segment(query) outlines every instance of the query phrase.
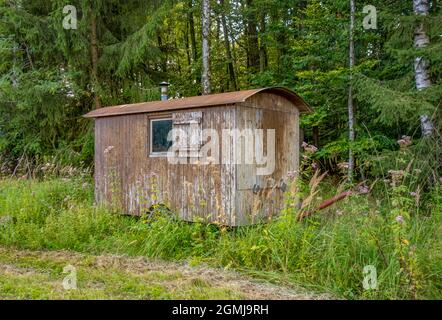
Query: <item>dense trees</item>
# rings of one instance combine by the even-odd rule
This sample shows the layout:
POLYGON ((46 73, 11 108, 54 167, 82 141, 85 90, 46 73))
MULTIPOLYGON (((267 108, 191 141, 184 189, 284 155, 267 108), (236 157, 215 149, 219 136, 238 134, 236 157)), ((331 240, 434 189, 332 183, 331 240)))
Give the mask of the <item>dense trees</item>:
POLYGON ((203 94, 208 94, 211 92, 210 83, 210 48, 209 44, 211 20, 210 15, 210 0, 202 0, 202 68, 203 66, 202 75, 202 88, 203 94))
MULTIPOLYGON (((332 168, 339 162, 348 160, 349 146, 348 114, 350 77, 348 60, 349 46, 349 25, 351 9, 350 0, 169 0, 163 1, 73 0, 68 3, 77 9, 77 29, 63 29, 65 0, 0 0, 0 152, 2 159, 14 162, 24 155, 37 162, 56 155, 63 161, 89 163, 92 155, 91 124, 80 117, 87 111, 103 106, 159 99, 157 84, 162 81, 170 82, 172 96, 187 96, 255 87, 282 85, 295 90, 316 109, 314 114, 304 117, 303 124, 306 138, 321 147, 317 156, 323 167, 332 168)), ((441 0, 355 1, 353 92, 355 142, 351 144, 355 159, 355 172, 360 174, 362 154, 379 150, 397 148, 396 140, 403 135, 420 134, 420 119, 430 119, 437 126, 437 109, 441 101, 442 45, 441 0), (373 5, 377 10, 377 29, 365 30, 362 25, 364 5, 373 5)))

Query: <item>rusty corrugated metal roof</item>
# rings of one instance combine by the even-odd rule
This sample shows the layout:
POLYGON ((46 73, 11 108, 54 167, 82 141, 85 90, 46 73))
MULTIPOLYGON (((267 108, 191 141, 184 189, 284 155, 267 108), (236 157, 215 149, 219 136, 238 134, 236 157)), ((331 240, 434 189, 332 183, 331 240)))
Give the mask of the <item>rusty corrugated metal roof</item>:
POLYGON ((90 118, 130 114, 156 112, 157 111, 175 110, 202 107, 225 105, 243 102, 254 95, 261 92, 268 92, 277 94, 283 96, 295 104, 301 112, 310 112, 311 110, 308 104, 294 92, 284 87, 274 87, 270 88, 266 88, 247 90, 232 92, 190 97, 186 98, 163 101, 155 101, 122 105, 97 109, 88 113, 83 117, 90 118))

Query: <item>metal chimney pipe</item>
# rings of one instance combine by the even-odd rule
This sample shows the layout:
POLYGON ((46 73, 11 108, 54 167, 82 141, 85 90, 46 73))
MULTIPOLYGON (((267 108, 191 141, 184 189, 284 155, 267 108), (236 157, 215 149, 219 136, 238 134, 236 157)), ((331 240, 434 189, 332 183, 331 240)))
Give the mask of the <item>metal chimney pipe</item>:
POLYGON ((158 85, 160 85, 161 91, 161 101, 167 101, 168 99, 168 86, 171 85, 167 82, 162 82, 158 85))

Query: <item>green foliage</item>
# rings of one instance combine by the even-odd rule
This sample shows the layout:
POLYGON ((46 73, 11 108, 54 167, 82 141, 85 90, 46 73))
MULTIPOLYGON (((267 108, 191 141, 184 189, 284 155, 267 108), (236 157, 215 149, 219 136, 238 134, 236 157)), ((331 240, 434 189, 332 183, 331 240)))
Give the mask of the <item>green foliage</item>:
POLYGON ((378 116, 374 121, 389 126, 400 125, 405 123, 416 127, 416 121, 410 123, 410 119, 416 119, 417 115, 429 114, 433 114, 434 110, 434 105, 425 100, 422 94, 418 95, 417 92, 405 93, 391 89, 387 83, 380 83, 368 78, 361 76, 356 83, 358 90, 358 99, 366 101, 376 112, 378 116))
MULTIPOLYGON (((77 179, 51 179, 42 182, 6 180, 1 180, 0 207, 0 217, 13 216, 0 226, 0 244, 35 249, 68 249, 93 253, 108 252, 189 261, 195 263, 205 262, 215 266, 236 269, 275 281, 284 281, 302 285, 318 291, 329 291, 346 298, 355 299, 385 298, 390 299, 417 298, 440 298, 442 294, 441 267, 442 238, 440 233, 442 208, 440 185, 430 194, 430 211, 421 211, 403 183, 399 182, 393 187, 387 186, 386 192, 390 198, 379 204, 370 197, 355 195, 336 206, 300 222, 295 221, 297 210, 289 208, 283 212, 280 218, 269 224, 230 229, 221 226, 183 222, 166 215, 160 215, 147 223, 143 220, 127 217, 107 209, 92 206, 92 186, 90 182, 77 179), (371 264, 377 268, 378 290, 363 290, 363 267, 371 264)), ((324 189, 330 191, 330 184, 325 184, 324 189)))
MULTIPOLYGON (((172 83, 169 93, 175 97, 196 95, 200 93, 201 67, 201 1, 121 1, 117 0, 71 1, 78 13, 78 30, 66 30, 62 28, 64 0, 45 1, 2 1, 0 7, 0 154, 9 167, 14 167, 24 155, 34 167, 49 158, 59 159, 64 164, 91 166, 92 154, 91 122, 80 117, 95 107, 97 97, 103 106, 159 99, 158 82, 167 80, 172 83), (97 65, 93 66, 91 57, 93 20, 96 24, 97 65), (95 66, 98 75, 92 74, 95 66)), ((229 66, 231 62, 238 89, 282 85, 296 90, 316 111, 302 120, 306 140, 312 141, 314 130, 323 163, 328 163, 336 172, 336 164, 345 160, 349 146, 343 137, 347 136, 348 58, 348 36, 349 6, 346 0, 332 1, 226 0, 212 3, 212 28, 210 36, 212 92, 233 90, 229 66), (223 17, 226 23, 231 59, 227 58, 223 17)), ((366 132, 392 142, 405 134, 412 135, 419 127, 419 114, 433 114, 439 107, 442 99, 441 80, 441 6, 439 1, 432 1, 430 16, 415 17, 411 1, 358 1, 355 36, 356 46, 355 86, 357 135, 362 141, 353 146, 359 156, 368 151, 366 132), (416 56, 424 56, 430 61, 433 86, 421 92, 415 91, 413 62, 416 56), (364 30, 361 23, 364 18, 362 7, 367 4, 377 7, 378 21, 376 30, 364 30), (413 48, 413 36, 416 25, 424 24, 430 38, 430 45, 425 48, 413 48)))
MULTIPOLYGON (((78 30, 62 29, 64 0, 36 1, 0 1, 0 158, 2 174, 21 170, 31 176, 44 177, 44 182, 0 180, 0 217, 11 217, 1 225, 0 244, 30 248, 67 249, 99 253, 104 251, 169 259, 183 259, 243 270, 335 292, 346 298, 441 298, 442 245, 440 219, 442 207, 440 180, 441 172, 440 108, 442 99, 441 1, 431 1, 430 15, 423 17, 414 16, 411 1, 361 1, 357 3, 355 89, 357 140, 350 145, 347 139, 347 103, 349 83, 348 56, 349 4, 347 0, 330 1, 274 0, 226 0, 212 3, 212 27, 210 36, 212 89, 215 93, 232 90, 230 63, 239 89, 283 85, 295 90, 313 107, 315 112, 302 118, 306 141, 317 140, 318 151, 304 157, 303 183, 295 199, 311 192, 307 182, 316 164, 337 176, 351 146, 355 154, 358 177, 372 185, 375 198, 351 197, 338 207, 299 223, 295 221, 296 209, 286 210, 280 218, 270 224, 234 229, 200 223, 187 224, 155 207, 149 219, 124 218, 112 209, 92 206, 92 184, 84 169, 92 166, 94 141, 91 122, 80 116, 96 107, 97 98, 103 106, 159 99, 158 82, 169 80, 171 97, 192 96, 201 93, 201 0, 166 1, 70 0, 78 12, 78 30), (432 86, 422 91, 416 91, 413 64, 417 56, 425 57, 431 65, 432 86), (362 290, 362 268, 369 264, 377 267, 380 287, 375 291, 362 290), (375 5, 378 13, 378 30, 363 30, 361 8, 367 4, 375 5), (437 130, 430 140, 419 140, 419 116, 423 114, 431 114, 437 130), (414 30, 421 22, 428 32, 431 44, 425 48, 413 48, 414 30), (93 21, 96 25, 97 65, 92 62, 93 21), (411 135, 412 145, 401 149, 397 142, 404 135, 411 135), (391 180, 402 173, 400 181, 391 180), (232 52, 229 60, 226 47, 232 52)), ((319 196, 333 196, 335 186, 330 183, 319 196)))

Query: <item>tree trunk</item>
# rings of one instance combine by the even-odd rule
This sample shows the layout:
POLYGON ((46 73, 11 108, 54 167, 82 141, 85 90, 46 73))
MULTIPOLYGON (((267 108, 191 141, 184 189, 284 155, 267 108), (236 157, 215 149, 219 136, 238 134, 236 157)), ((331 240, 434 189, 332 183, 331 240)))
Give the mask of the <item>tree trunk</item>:
POLYGON ((220 3, 222 7, 221 12, 221 21, 223 29, 224 37, 224 41, 225 47, 228 66, 229 77, 233 87, 234 91, 238 90, 237 86, 235 73, 231 49, 229 38, 229 31, 227 23, 226 18, 225 12, 227 11, 226 5, 224 0, 220 0, 220 3))
POLYGON ((253 73, 258 73, 260 65, 259 52, 259 47, 257 29, 257 16, 254 8, 253 7, 253 0, 247 0, 246 3, 247 7, 246 8, 247 12, 246 13, 246 29, 247 51, 247 68, 253 73))
MULTIPOLYGON (((274 30, 275 35, 274 35, 277 45, 277 57, 276 61, 277 65, 277 69, 278 73, 281 73, 285 71, 283 70, 282 69, 282 64, 283 58, 287 53, 287 37, 286 32, 281 31, 278 27, 275 32, 274 30)), ((275 11, 270 14, 271 22, 271 24, 278 25, 282 22, 284 23, 284 15, 281 16, 279 12, 275 11)))
POLYGON ((353 89, 353 68, 355 64, 354 38, 355 12, 355 0, 350 0, 350 8, 351 12, 350 17, 349 55, 349 67, 350 71, 349 80, 348 110, 349 141, 350 143, 349 153, 348 168, 348 179, 351 183, 353 179, 354 165, 354 157, 352 144, 355 139, 355 133, 354 126, 355 122, 354 117, 354 112, 353 89))
POLYGON ((210 49, 209 45, 210 27, 210 0, 203 0, 202 5, 202 68, 202 91, 204 95, 210 93, 210 49))
POLYGON ((163 73, 166 74, 167 72, 167 53, 163 44, 162 38, 161 34, 159 30, 157 30, 157 41, 158 47, 161 53, 162 53, 161 60, 161 68, 163 73))
POLYGON ((263 40, 266 31, 266 27, 265 16, 266 18, 265 12, 262 12, 260 18, 260 29, 259 48, 259 52, 260 68, 260 72, 264 72, 268 66, 268 62, 267 51, 265 44, 264 39, 263 40))
POLYGON ((313 126, 312 129, 312 133, 313 145, 317 147, 319 147, 319 127, 317 126, 313 126))
POLYGON ((186 26, 186 30, 184 34, 184 36, 186 52, 188 66, 192 65, 191 64, 190 46, 189 41, 189 23, 187 23, 186 26))
MULTIPOLYGON (((423 90, 431 86, 430 65, 428 61, 423 57, 416 57, 414 62, 415 76, 416 88, 419 90, 423 90)), ((431 42, 425 30, 425 26, 421 23, 420 25, 416 27, 414 35, 414 46, 417 48, 424 48, 431 42)), ((425 16, 429 14, 429 0, 413 0, 413 5, 414 13, 417 15, 425 16)), ((432 123, 429 115, 421 115, 420 118, 422 134, 424 137, 432 135, 433 129, 433 123, 432 123)))
POLYGON ((233 26, 232 19, 228 19, 230 20, 227 20, 228 25, 227 25, 229 32, 229 37, 231 45, 232 60, 232 64, 235 76, 236 88, 238 90, 240 90, 240 85, 238 77, 239 72, 237 66, 236 61, 238 61, 235 43, 235 38, 233 35, 233 30, 234 30, 233 26))
POLYGON ((196 63, 198 59, 198 52, 196 40, 196 36, 194 20, 193 13, 193 7, 192 0, 189 0, 188 5, 189 6, 188 10, 188 19, 190 36, 192 51, 193 58, 193 62, 196 63))
POLYGON ((91 75, 93 87, 94 95, 95 109, 101 108, 101 101, 97 91, 98 91, 98 56, 97 33, 97 22, 95 12, 91 8, 91 26, 90 24, 91 32, 91 45, 90 43, 91 51, 91 75))

